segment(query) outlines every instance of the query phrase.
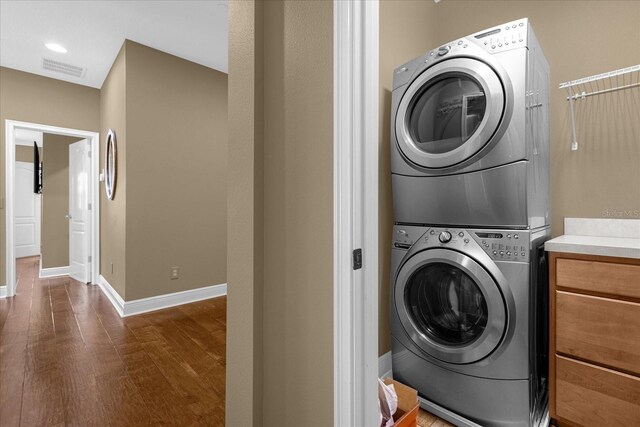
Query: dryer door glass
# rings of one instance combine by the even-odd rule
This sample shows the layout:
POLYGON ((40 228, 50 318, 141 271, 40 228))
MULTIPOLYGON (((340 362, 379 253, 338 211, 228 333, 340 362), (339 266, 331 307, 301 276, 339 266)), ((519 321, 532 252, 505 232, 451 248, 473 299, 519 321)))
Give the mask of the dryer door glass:
POLYGON ((475 80, 464 74, 448 75, 430 85, 423 91, 415 96, 413 105, 409 112, 408 124, 410 136, 418 148, 427 153, 438 154, 449 152, 463 145, 478 128, 484 116, 486 108, 486 97, 481 85, 475 80))
POLYGON ((433 263, 418 269, 411 278, 405 289, 405 303, 414 324, 422 333, 439 343, 452 346, 467 345, 481 336, 487 324, 488 310, 485 299, 480 289, 473 279, 458 267, 443 263, 433 263))
POLYGON ((427 69, 420 74, 408 85, 393 114, 396 140, 399 149, 408 160, 420 168, 443 169, 460 167, 483 156, 490 148, 495 135, 499 135, 509 120, 502 121, 510 91, 503 85, 503 81, 494 69, 482 61, 461 57, 443 61, 427 69))

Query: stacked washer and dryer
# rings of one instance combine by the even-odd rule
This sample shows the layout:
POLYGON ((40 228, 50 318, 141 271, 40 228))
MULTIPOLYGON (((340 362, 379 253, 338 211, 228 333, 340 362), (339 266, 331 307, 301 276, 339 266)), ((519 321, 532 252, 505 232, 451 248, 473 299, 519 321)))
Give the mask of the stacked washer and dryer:
POLYGON ((418 390, 422 407, 460 426, 536 426, 549 424, 547 405, 548 334, 547 315, 547 268, 543 243, 550 237, 549 142, 549 66, 527 19, 522 19, 455 40, 401 66, 394 71, 391 121, 391 169, 395 221, 392 252, 391 307, 393 374, 396 379, 418 390))

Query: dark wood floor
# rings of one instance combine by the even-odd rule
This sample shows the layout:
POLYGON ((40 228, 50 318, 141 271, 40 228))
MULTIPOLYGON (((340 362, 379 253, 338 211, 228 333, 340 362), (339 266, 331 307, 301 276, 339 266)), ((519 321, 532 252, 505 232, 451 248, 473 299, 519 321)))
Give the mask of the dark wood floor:
POLYGON ((38 280, 38 257, 18 260, 18 284, 16 298, 0 299, 0 426, 106 426, 173 425, 177 426, 224 425, 226 314, 226 297, 219 298, 127 318, 120 318, 98 287, 84 285, 65 277, 38 280))

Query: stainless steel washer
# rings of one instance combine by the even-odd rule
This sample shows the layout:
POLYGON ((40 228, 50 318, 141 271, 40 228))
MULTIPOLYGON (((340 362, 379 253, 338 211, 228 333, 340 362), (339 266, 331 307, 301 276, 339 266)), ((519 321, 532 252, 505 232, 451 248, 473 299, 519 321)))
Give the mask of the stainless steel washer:
POLYGON ((461 426, 477 424, 484 426, 539 426, 547 423, 546 396, 547 362, 547 279, 545 255, 542 245, 550 236, 549 226, 533 230, 475 229, 448 227, 394 226, 394 246, 392 252, 391 312, 393 377, 417 389, 428 409, 461 426))
POLYGON ((399 67, 394 72, 391 123, 391 166, 395 222, 411 224, 453 224, 457 225, 520 228, 535 228, 549 224, 549 67, 527 18, 505 24, 450 42, 399 67))

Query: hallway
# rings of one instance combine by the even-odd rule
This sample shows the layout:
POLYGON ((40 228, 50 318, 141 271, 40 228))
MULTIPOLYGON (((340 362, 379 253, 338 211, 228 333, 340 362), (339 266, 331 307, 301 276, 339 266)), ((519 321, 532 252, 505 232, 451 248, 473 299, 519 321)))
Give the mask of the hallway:
POLYGON ((46 279, 38 279, 38 257, 19 259, 17 263, 18 284, 16 298, 0 300, 0 426, 56 426, 60 425, 97 426, 176 425, 184 426, 207 425, 224 425, 225 398, 226 296, 132 317, 121 319, 97 286, 87 286, 65 276, 46 279))

